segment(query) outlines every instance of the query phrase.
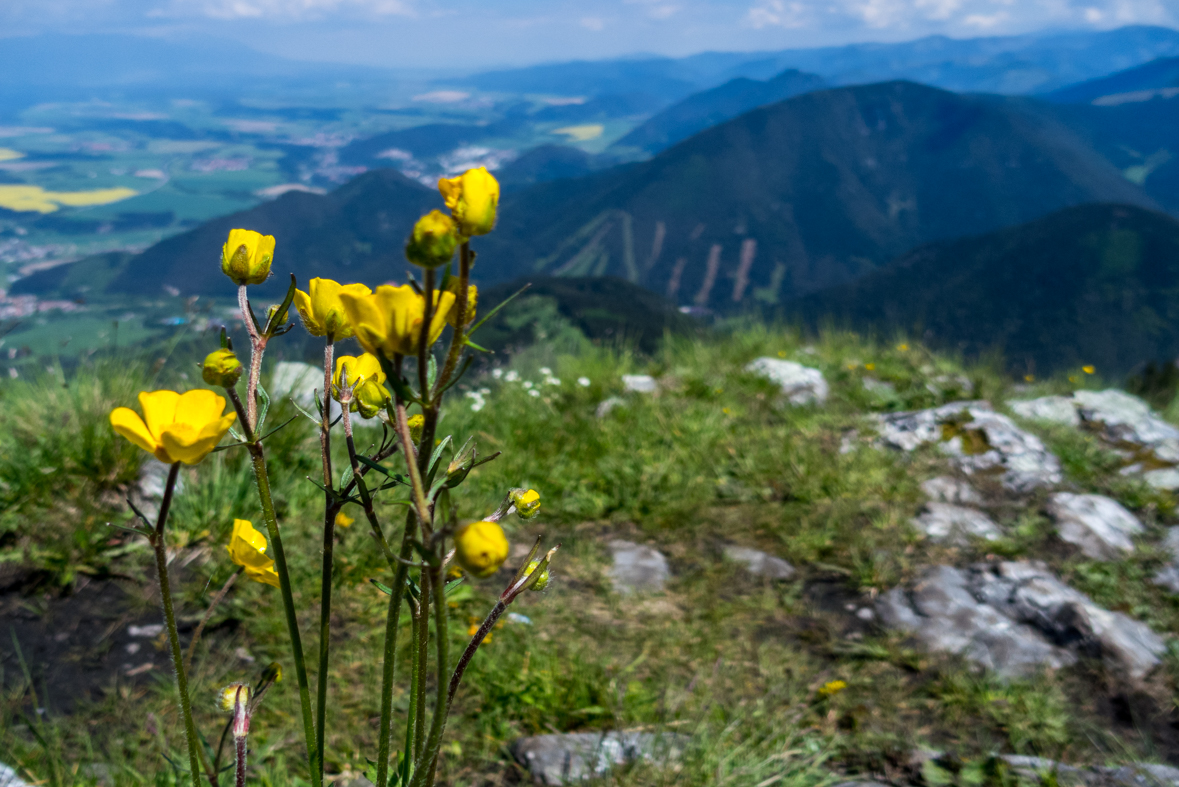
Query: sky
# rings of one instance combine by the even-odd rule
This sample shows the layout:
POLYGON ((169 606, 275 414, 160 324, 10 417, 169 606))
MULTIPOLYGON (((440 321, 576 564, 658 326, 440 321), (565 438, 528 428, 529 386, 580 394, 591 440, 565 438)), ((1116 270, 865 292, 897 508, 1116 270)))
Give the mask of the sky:
POLYGON ((264 52, 301 59, 403 67, 488 67, 649 53, 677 56, 704 51, 739 51, 829 45, 865 41, 901 41, 932 34, 966 37, 1016 34, 1051 29, 1107 29, 1135 23, 1179 27, 1179 0, 0 0, 0 29, 10 36, 51 32, 126 32, 168 36, 234 38, 264 52))

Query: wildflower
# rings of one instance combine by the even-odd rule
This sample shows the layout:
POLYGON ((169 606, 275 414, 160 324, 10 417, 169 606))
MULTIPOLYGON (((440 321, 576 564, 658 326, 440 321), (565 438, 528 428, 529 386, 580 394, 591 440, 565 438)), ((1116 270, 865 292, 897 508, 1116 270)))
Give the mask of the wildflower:
POLYGON ((1082 367, 1082 371, 1086 374, 1090 374, 1090 375, 1095 373, 1095 367, 1092 365, 1086 365, 1082 367))
POLYGON ((345 339, 354 335, 354 330, 349 322, 340 295, 345 292, 358 296, 366 296, 371 294, 371 290, 363 284, 340 285, 332 279, 314 278, 309 281, 308 292, 296 290, 293 301, 305 328, 313 336, 324 336, 333 342, 345 339))
POLYGON ((909 344, 902 343, 898 345, 896 349, 900 352, 907 352, 909 349, 909 344))
POLYGON ((538 397, 540 396, 540 392, 538 390, 532 389, 528 391, 528 394, 533 397, 538 397))
POLYGON ((552 376, 552 372, 551 368, 547 367, 541 367, 539 370, 540 374, 544 376, 552 376))
POLYGON ((202 367, 202 378, 206 384, 227 388, 233 387, 241 376, 242 366, 231 349, 223 348, 214 351, 207 355, 202 367))
POLYGON ((336 514, 334 523, 336 527, 347 528, 354 524, 355 520, 342 510, 336 514))
POLYGON ((876 368, 874 363, 866 363, 864 366, 865 370, 872 371, 876 368))
POLYGON ((343 388, 352 388, 350 408, 352 412, 359 411, 363 418, 371 418, 384 408, 391 396, 383 386, 386 376, 381 368, 380 361, 371 353, 365 353, 358 357, 344 356, 337 358, 335 375, 333 381, 333 395, 339 401, 343 388))
POLYGON ((509 370, 504 376, 503 378, 505 382, 514 382, 519 380, 519 373, 515 370, 509 370))
POLYGON ((410 434, 411 440, 416 443, 421 440, 422 433, 424 426, 424 415, 420 414, 416 414, 407 418, 407 424, 410 434))
POLYGON ((472 400, 471 409, 474 412, 479 412, 485 407, 486 403, 484 395, 480 392, 473 391, 469 391, 464 394, 464 396, 472 400))
MULTIPOLYGON (((341 292, 340 297, 359 344, 368 352, 374 354, 383 353, 387 358, 396 355, 413 355, 418 352, 425 309, 425 298, 407 284, 399 287, 380 285, 373 294, 363 295, 341 292)), ((454 293, 434 291, 434 309, 426 339, 428 346, 436 342, 444 327, 454 301, 454 293)))
POLYGON ((577 379, 577 383, 582 387, 588 387, 591 385, 591 381, 589 377, 582 376, 577 379))
POLYGON ((142 418, 130 408, 120 407, 111 412, 110 421, 116 432, 165 463, 183 462, 190 465, 197 464, 215 448, 236 418, 236 413, 223 414, 226 399, 208 390, 198 389, 181 394, 166 390, 140 393, 138 398, 143 412, 142 418))
POLYGON ((504 372, 502 368, 497 368, 492 371, 492 375, 494 379, 499 380, 504 377, 504 372))
POLYGON ((249 686, 241 683, 233 683, 221 689, 219 693, 218 705, 223 712, 233 712, 235 707, 239 702, 243 705, 248 703, 251 691, 249 686))
POLYGON ((818 693, 822 696, 829 697, 839 693, 847 688, 846 682, 842 680, 836 680, 825 683, 822 687, 819 688, 818 693))
POLYGON ((466 526, 456 534, 455 541, 456 552, 455 559, 458 565, 469 574, 478 578, 485 578, 495 573, 508 557, 509 545, 503 530, 497 522, 481 521, 466 526))
POLYGON ((522 383, 522 387, 526 389, 532 389, 534 385, 531 381, 525 381, 522 383))
POLYGON ((467 236, 485 235, 493 230, 496 221, 499 193, 499 185, 496 179, 483 167, 468 170, 457 178, 441 178, 438 183, 438 188, 462 235, 467 236))
POLYGON ((1036 377, 1032 374, 1028 374, 1024 376, 1024 380, 1029 383, 1034 382, 1035 378, 1036 377))
MULTIPOLYGON (((468 285, 467 303, 465 313, 464 328, 475 320, 478 297, 478 293, 476 285, 468 285)), ((453 328, 457 319, 457 303, 458 279, 453 276, 447 284, 446 291, 455 294, 455 302, 447 316, 447 321, 453 328)))
POLYGON ((223 273, 240 286, 263 283, 268 277, 275 246, 275 238, 271 236, 264 236, 255 231, 242 229, 232 229, 223 247, 222 268, 223 273))
POLYGON ((514 489, 509 492, 509 499, 516 508, 518 515, 523 519, 531 519, 539 513, 541 503, 539 493, 533 489, 514 489))
POLYGON ((413 264, 426 268, 437 268, 450 262, 460 241, 458 229, 454 219, 438 210, 434 210, 419 219, 415 224, 405 249, 406 258, 413 264))
POLYGON ((784 350, 779 350, 777 354, 779 358, 785 358, 787 354, 784 350))
POLYGON ((279 577, 274 568, 274 561, 264 554, 267 548, 265 536, 253 527, 251 521, 235 518, 231 537, 227 549, 232 562, 244 568, 246 576, 254 581, 280 587, 279 577))
POLYGON ((731 411, 729 407, 726 407, 722 408, 722 413, 727 416, 727 415, 731 415, 731 411))

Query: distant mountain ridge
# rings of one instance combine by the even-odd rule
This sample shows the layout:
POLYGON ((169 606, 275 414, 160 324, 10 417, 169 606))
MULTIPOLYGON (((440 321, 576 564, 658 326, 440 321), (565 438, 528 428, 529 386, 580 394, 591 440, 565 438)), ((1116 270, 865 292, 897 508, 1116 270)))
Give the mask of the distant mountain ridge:
POLYGON ((1059 122, 1030 108, 1028 100, 959 95, 912 83, 896 82, 814 92, 750 112, 692 137, 645 162, 615 168, 576 180, 537 185, 504 198, 501 229, 486 239, 487 276, 507 279, 528 268, 554 275, 614 275, 634 281, 687 305, 728 308, 744 303, 772 303, 851 280, 919 244, 1018 224, 1071 205, 1093 202, 1123 202, 1156 209, 1159 205, 1059 122))
POLYGON ((1086 205, 1069 208, 1029 223, 980 236, 963 238, 918 248, 857 281, 788 303, 784 312, 812 325, 831 324, 885 335, 898 331, 975 356, 1001 349, 1010 368, 1021 374, 1041 374, 1093 364, 1105 375, 1128 373, 1138 362, 1179 356, 1179 251, 1179 219, 1129 205, 1086 205))
POLYGON ((1158 96, 1169 88, 1179 88, 1179 57, 1162 57, 1139 66, 1058 89, 1044 95, 1049 100, 1064 103, 1096 103, 1111 106, 1148 100, 1158 96))
POLYGON ((694 94, 659 112, 618 140, 610 147, 616 151, 636 150, 651 153, 660 151, 697 133, 757 107, 781 101, 800 94, 827 87, 827 82, 818 76, 793 69, 789 69, 766 81, 738 77, 715 88, 694 94))

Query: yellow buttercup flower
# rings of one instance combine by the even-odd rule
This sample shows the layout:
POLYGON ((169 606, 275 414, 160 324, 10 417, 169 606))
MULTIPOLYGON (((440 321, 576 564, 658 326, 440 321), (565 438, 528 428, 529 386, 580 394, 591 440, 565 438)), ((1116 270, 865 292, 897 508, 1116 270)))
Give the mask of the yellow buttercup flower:
POLYGON ((407 426, 409 430, 411 439, 415 443, 420 442, 424 426, 424 415, 420 414, 416 414, 407 418, 407 426))
POLYGON ((198 463, 216 447, 236 418, 236 413, 232 412, 223 415, 225 399, 209 390, 197 389, 182 394, 166 390, 140 393, 138 398, 143 412, 143 418, 130 408, 120 407, 111 412, 110 421, 116 432, 162 461, 169 464, 180 462, 191 465, 198 463))
MULTIPOLYGON (((464 327, 469 325, 475 320, 478 297, 477 285, 468 285, 467 303, 465 313, 465 322, 464 327)), ((458 307, 457 300, 457 294, 459 281, 457 277, 452 277, 447 284, 446 291, 455 294, 455 304, 451 309, 447 316, 447 323, 456 328, 457 312, 458 307)))
POLYGON ((508 557, 509 545, 503 530, 497 522, 481 521, 466 526, 455 536, 455 559, 458 565, 469 574, 478 578, 485 578, 495 573, 508 557))
POLYGON ((240 703, 245 706, 249 701, 251 690, 248 685, 240 683, 235 683, 222 688, 219 693, 219 699, 218 703, 221 709, 226 712, 233 712, 236 704, 240 703))
POLYGON ((235 518, 231 537, 227 549, 233 563, 243 567, 247 577, 255 581, 279 587, 280 583, 278 575, 274 568, 274 561, 265 554, 267 544, 265 536, 253 527, 251 521, 235 518))
MULTIPOLYGON (((425 311, 425 298, 409 285, 399 286, 381 285, 371 295, 358 295, 342 292, 340 297, 358 341, 367 352, 375 354, 384 353, 387 358, 395 354, 415 355, 418 351, 425 311)), ((434 291, 434 309, 426 339, 429 346, 436 342, 446 324, 446 319, 452 308, 455 296, 452 292, 434 291)))
POLYGON ((206 384, 222 387, 229 388, 234 386, 242 374, 242 366, 231 349, 223 348, 211 352, 206 358, 202 366, 202 378, 206 384))
POLYGON ((427 268, 435 268, 447 264, 453 258, 455 250, 459 242, 458 228, 453 219, 440 211, 434 210, 417 220, 405 250, 407 259, 414 264, 427 268))
POLYGON ((242 229, 232 229, 223 248, 222 267, 223 273, 238 285, 259 284, 265 281, 269 275, 275 246, 275 238, 271 236, 264 236, 255 231, 242 229))
POLYGON ((1082 371, 1086 374, 1094 374, 1096 370, 1093 365, 1086 365, 1082 367, 1082 371))
POLYGON ((484 167, 469 170, 455 178, 441 178, 438 184, 439 190, 461 233, 465 236, 485 235, 493 230, 496 221, 500 188, 498 182, 484 167))
POLYGON ((337 359, 333 394, 338 400, 340 389, 346 385, 353 388, 350 410, 360 412, 363 417, 371 418, 384 408, 391 396, 382 384, 387 379, 377 358, 368 352, 358 357, 342 356, 337 359))
POLYGON ((822 687, 819 688, 818 693, 823 696, 830 697, 846 689, 847 685, 845 681, 841 680, 836 680, 825 683, 822 687))
POLYGON ((353 336, 354 332, 345 312, 340 296, 345 292, 360 296, 371 295, 371 290, 364 284, 355 284, 341 285, 333 280, 321 278, 314 278, 309 281, 308 292, 296 290, 293 301, 305 328, 313 336, 326 336, 331 341, 339 341, 353 336))
POLYGON ((342 510, 336 515, 334 523, 336 527, 347 528, 354 524, 355 520, 343 511, 342 510))

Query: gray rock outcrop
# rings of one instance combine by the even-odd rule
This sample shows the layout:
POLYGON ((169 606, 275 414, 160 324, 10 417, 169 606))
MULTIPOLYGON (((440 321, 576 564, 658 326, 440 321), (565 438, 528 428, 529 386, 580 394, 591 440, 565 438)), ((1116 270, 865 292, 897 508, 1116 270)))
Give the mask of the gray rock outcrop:
POLYGON ((968 483, 962 480, 947 476, 939 476, 922 481, 920 487, 930 501, 963 505, 981 505, 983 501, 982 496, 968 483))
POLYGON ((1048 514, 1056 521, 1058 534, 1061 539, 1078 546, 1085 556, 1098 560, 1116 560, 1134 551, 1132 536, 1142 533, 1144 528, 1135 516, 1116 501, 1105 496, 1090 494, 1057 493, 1051 496, 1047 505, 1048 514))
POLYGON ((1071 663, 1080 655, 1101 659, 1113 674, 1138 682, 1158 664, 1166 644, 1144 624, 1125 615, 1100 608, 1085 595, 1063 583, 1040 562, 1009 561, 996 564, 980 564, 963 571, 946 565, 929 567, 909 592, 895 587, 878 600, 877 613, 886 626, 911 633, 926 649, 957 653, 1001 675, 1025 675, 1040 667, 1060 667, 1071 663))
POLYGON ((1171 527, 1167 532, 1160 546, 1170 555, 1170 561, 1153 576, 1152 581, 1174 593, 1179 595, 1179 527, 1171 527))
POLYGON ((632 731, 612 731, 539 735, 515 740, 510 750, 520 764, 527 768, 536 783, 552 787, 604 776, 613 768, 640 760, 660 764, 670 764, 679 759, 687 742, 686 737, 675 733, 664 734, 632 731))
POLYGON ((926 444, 938 444, 943 451, 951 456, 962 471, 968 474, 994 472, 999 473, 1004 486, 1015 492, 1027 492, 1037 488, 1057 484, 1062 478, 1059 460, 1044 447, 1039 438, 1018 428, 1009 418, 993 411, 989 403, 982 401, 955 402, 927 410, 887 414, 877 418, 881 443, 907 452, 926 444))
POLYGON ((823 404, 829 396, 829 387, 823 375, 819 370, 791 361, 768 357, 761 357, 751 362, 745 367, 746 371, 766 378, 779 386, 783 394, 791 404, 801 405, 810 403, 823 404))
POLYGON ((1007 404, 1017 416, 1031 420, 1036 420, 1072 426, 1079 426, 1081 421, 1075 402, 1071 397, 1059 396, 1048 396, 1030 400, 1012 401, 1007 404))
POLYGON ((651 375, 622 375, 622 381, 624 390, 628 392, 652 394, 658 392, 658 383, 651 375))
POLYGON ((915 527, 936 543, 946 543, 958 546, 967 546, 972 537, 987 540, 994 540, 1002 537, 1002 531, 987 515, 975 509, 948 503, 930 501, 924 508, 919 515, 912 520, 915 527))
POLYGON ((735 562, 742 563, 750 574, 774 580, 790 580, 796 572, 793 566, 783 559, 755 549, 731 545, 723 548, 724 557, 735 562))
POLYGON ((670 571, 665 556, 654 548, 623 540, 613 540, 608 544, 613 556, 613 561, 608 573, 615 591, 624 594, 662 590, 670 576, 670 571))

